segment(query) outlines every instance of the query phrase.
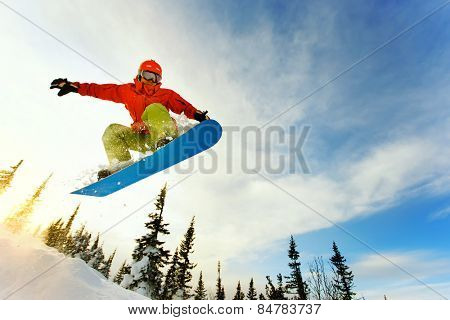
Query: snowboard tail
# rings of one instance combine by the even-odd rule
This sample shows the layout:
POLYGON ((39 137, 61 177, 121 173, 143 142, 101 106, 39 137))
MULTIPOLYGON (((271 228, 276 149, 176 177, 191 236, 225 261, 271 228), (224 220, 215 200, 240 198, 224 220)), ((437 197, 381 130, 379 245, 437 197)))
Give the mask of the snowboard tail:
POLYGON ((152 175, 168 168, 178 163, 204 151, 210 148, 220 140, 222 133, 222 128, 218 122, 214 120, 207 120, 200 123, 182 135, 156 151, 151 155, 101 180, 76 191, 72 192, 72 194, 86 195, 98 197, 103 197, 113 193, 152 175))

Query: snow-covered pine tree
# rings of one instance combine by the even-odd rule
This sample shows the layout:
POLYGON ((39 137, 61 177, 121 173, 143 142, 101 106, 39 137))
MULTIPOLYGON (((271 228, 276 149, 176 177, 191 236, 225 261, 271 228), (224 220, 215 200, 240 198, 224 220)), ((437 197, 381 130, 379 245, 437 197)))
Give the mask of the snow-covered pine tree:
POLYGON ((129 274, 131 269, 131 265, 130 267, 125 260, 118 271, 113 280, 115 283, 120 285, 124 278, 124 275, 129 274))
POLYGON ((162 299, 167 300, 172 300, 176 294, 179 286, 178 282, 179 266, 179 261, 180 257, 178 248, 176 248, 169 265, 169 268, 166 274, 163 288, 162 299))
POLYGON ((16 212, 6 218, 3 223, 10 231, 14 233, 18 233, 22 231, 26 227, 28 223, 34 208, 38 201, 40 197, 52 175, 49 175, 49 177, 43 181, 43 183, 39 186, 31 197, 24 202, 16 212))
POLYGON ((69 256, 76 258, 79 258, 87 262, 90 260, 91 256, 89 249, 89 245, 91 237, 91 234, 85 230, 85 225, 82 225, 76 232, 73 238, 73 247, 69 252, 69 256))
POLYGON ((292 235, 291 236, 289 245, 288 256, 291 261, 287 264, 291 270, 290 276, 286 277, 287 283, 286 285, 287 293, 294 294, 294 299, 299 300, 306 300, 307 298, 308 288, 307 283, 303 281, 303 279, 300 268, 301 264, 299 260, 300 255, 296 248, 297 246, 292 235))
POLYGON ((257 296, 257 292, 254 286, 254 281, 252 277, 249 284, 249 288, 247 294, 247 299, 250 300, 257 300, 258 294, 257 296))
POLYGON ((206 300, 207 298, 207 292, 205 288, 203 280, 202 272, 201 270, 199 277, 197 288, 195 290, 195 294, 194 299, 197 300, 206 300))
POLYGON ((195 221, 195 217, 193 217, 187 230, 182 241, 179 246, 179 254, 180 258, 179 262, 178 279, 178 287, 177 298, 185 300, 189 299, 193 296, 190 292, 192 286, 189 284, 192 279, 192 275, 191 270, 195 268, 196 264, 192 263, 190 260, 190 254, 193 253, 193 248, 195 236, 195 231, 194 227, 195 221))
POLYGON ((216 294, 215 296, 216 300, 225 300, 225 292, 223 284, 222 286, 221 271, 221 265, 219 260, 218 265, 218 276, 216 286, 216 294))
MULTIPOLYGON (((169 250, 165 250, 163 246, 165 242, 159 240, 160 235, 168 235, 169 232, 167 228, 168 224, 164 223, 162 214, 164 209, 167 188, 166 184, 162 189, 155 203, 156 211, 148 215, 150 221, 145 224, 148 233, 136 240, 137 244, 132 255, 133 261, 131 265, 131 274, 132 279, 127 288, 153 299, 160 299, 162 292, 163 269, 167 263, 170 256, 169 250)), ((124 280, 129 277, 124 278, 124 280)))
POLYGON ((73 251, 74 243, 74 238, 72 234, 70 233, 66 235, 65 240, 63 246, 62 253, 64 253, 66 255, 70 256, 70 253, 72 249, 73 251))
POLYGON ((17 170, 21 165, 23 162, 23 160, 21 160, 14 166, 10 166, 11 170, 0 170, 0 194, 4 193, 11 183, 17 170))
POLYGON ((351 300, 356 293, 353 292, 352 289, 354 287, 353 280, 354 277, 348 266, 345 264, 346 260, 341 254, 335 242, 333 240, 333 247, 332 247, 334 254, 330 259, 331 264, 334 266, 334 275, 333 283, 335 288, 338 292, 339 296, 341 300, 351 300))
POLYGON ((116 250, 114 250, 114 251, 106 260, 102 261, 102 262, 97 270, 101 273, 108 279, 110 274, 110 270, 111 268, 112 262, 116 253, 116 250))
POLYGON ((245 295, 242 291, 240 281, 238 281, 238 282, 235 295, 233 299, 234 300, 244 300, 245 296, 245 295))
POLYGON ((94 269, 98 271, 100 271, 99 269, 104 260, 104 255, 103 250, 101 245, 99 245, 99 233, 98 233, 96 238, 89 251, 90 253, 90 260, 88 261, 88 265, 94 269))

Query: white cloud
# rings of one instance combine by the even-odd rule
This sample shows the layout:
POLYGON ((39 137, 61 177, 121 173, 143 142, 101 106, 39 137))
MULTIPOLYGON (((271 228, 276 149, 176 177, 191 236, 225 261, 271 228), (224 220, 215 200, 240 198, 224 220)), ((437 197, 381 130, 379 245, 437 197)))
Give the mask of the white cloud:
POLYGON ((443 219, 448 217, 449 215, 450 217, 450 206, 443 209, 437 211, 432 214, 431 215, 431 219, 443 219))
POLYGON ((450 260, 446 257, 441 257, 432 252, 422 251, 409 251, 405 252, 381 252, 385 258, 375 254, 369 254, 362 257, 350 266, 358 283, 356 290, 367 298, 372 299, 382 299, 385 293, 389 299, 442 299, 441 295, 449 297, 450 289, 450 283, 441 281, 437 282, 435 279, 440 276, 448 276, 448 270, 450 266, 450 260), (406 273, 408 272, 415 277, 429 286, 424 285, 406 273), (404 270, 401 270, 393 264, 397 265, 404 270))

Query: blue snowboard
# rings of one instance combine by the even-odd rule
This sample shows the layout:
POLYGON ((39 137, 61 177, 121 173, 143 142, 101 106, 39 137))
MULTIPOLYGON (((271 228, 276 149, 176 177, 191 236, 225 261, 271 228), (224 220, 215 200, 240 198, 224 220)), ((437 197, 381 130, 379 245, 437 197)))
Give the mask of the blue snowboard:
POLYGON ((210 148, 218 142, 222 134, 222 128, 219 123, 214 120, 206 120, 197 125, 182 135, 161 148, 151 155, 97 182, 71 193, 74 194, 86 195, 100 197, 106 196, 124 188, 138 181, 170 167, 201 152, 210 148))

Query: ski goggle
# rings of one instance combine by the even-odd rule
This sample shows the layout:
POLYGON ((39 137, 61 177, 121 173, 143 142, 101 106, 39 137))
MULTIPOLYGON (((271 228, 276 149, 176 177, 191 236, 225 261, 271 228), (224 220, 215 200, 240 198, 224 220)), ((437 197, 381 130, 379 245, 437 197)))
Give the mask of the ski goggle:
POLYGON ((161 76, 153 72, 149 71, 142 70, 141 75, 145 80, 154 82, 155 83, 160 83, 162 78, 161 76))

